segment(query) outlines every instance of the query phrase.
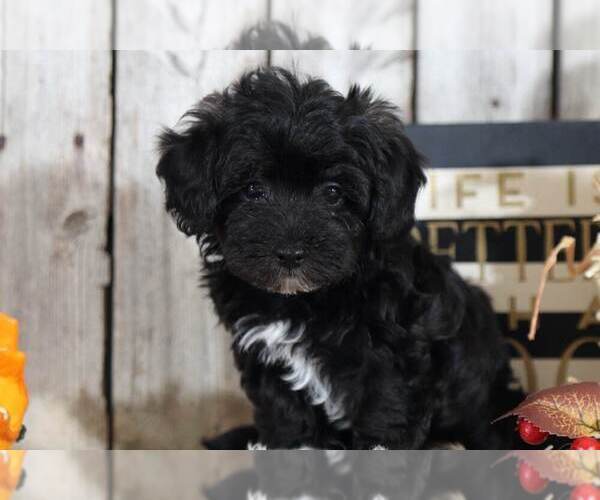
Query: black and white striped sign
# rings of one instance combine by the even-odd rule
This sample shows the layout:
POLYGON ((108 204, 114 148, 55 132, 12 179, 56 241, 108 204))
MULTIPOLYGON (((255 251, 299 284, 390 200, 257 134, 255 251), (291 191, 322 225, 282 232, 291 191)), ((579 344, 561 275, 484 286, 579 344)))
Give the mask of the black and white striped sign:
MULTIPOLYGON (((532 356, 554 362, 577 340, 585 336, 600 337, 600 329, 594 314, 600 308, 596 284, 582 277, 567 278, 565 264, 559 264, 552 274, 543 298, 540 328, 536 341, 530 343, 526 337, 532 306, 545 258, 563 235, 576 236, 578 260, 593 246, 599 229, 590 219, 600 211, 600 194, 594 186, 595 179, 600 180, 600 122, 547 122, 539 123, 410 126, 407 133, 429 160, 428 183, 420 195, 417 205, 418 224, 414 234, 430 246, 434 252, 451 258, 459 272, 470 281, 481 285, 491 296, 505 334, 522 344, 532 356)), ((585 364, 587 377, 595 373, 595 378, 600 380, 600 347, 588 342, 576 350, 573 356, 585 364)))

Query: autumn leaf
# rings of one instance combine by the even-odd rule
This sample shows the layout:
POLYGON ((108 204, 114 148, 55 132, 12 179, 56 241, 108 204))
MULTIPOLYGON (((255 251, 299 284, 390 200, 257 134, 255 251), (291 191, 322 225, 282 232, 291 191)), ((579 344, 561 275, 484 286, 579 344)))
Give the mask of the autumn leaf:
POLYGON ((574 486, 581 484, 600 484, 600 453, 596 451, 554 450, 516 450, 509 453, 505 458, 514 457, 527 463, 531 466, 544 478, 559 483, 574 486))
POLYGON ((513 415, 521 417, 531 422, 544 431, 559 436, 574 438, 590 436, 591 437, 600 438, 600 382, 583 382, 581 383, 569 384, 539 391, 530 395, 516 408, 502 416, 498 420, 513 415))

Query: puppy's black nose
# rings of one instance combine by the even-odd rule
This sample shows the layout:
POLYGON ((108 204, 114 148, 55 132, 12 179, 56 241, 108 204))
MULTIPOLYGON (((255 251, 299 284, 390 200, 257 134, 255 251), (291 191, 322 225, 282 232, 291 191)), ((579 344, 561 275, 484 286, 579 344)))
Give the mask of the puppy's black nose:
POLYGON ((283 247, 276 250, 276 254, 279 260, 280 264, 285 266, 291 269, 300 265, 304 259, 305 255, 305 251, 301 248, 297 247, 283 247))

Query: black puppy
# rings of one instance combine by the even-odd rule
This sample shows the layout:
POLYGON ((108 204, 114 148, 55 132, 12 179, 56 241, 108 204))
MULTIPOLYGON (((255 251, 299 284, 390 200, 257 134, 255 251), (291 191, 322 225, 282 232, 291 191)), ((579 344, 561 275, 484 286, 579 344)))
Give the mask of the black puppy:
POLYGON ((166 206, 183 232, 198 239, 204 259, 206 281, 220 319, 233 334, 233 348, 243 387, 253 404, 259 440, 268 447, 420 448, 437 441, 459 441, 469 448, 507 447, 507 435, 489 422, 519 400, 507 387, 512 378, 506 350, 488 299, 481 290, 467 284, 445 263, 411 238, 416 194, 425 181, 421 158, 407 137, 393 105, 354 85, 345 97, 319 79, 302 80, 280 68, 252 70, 221 93, 210 94, 188 113, 182 131, 166 130, 160 138, 161 157, 156 171, 166 184, 166 206))

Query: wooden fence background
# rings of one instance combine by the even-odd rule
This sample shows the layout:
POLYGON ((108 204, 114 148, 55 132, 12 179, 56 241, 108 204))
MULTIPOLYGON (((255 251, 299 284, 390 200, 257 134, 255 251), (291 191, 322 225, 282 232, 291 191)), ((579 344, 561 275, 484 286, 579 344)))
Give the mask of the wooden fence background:
POLYGON ((244 69, 261 63, 294 66, 302 71, 322 75, 342 91, 353 80, 371 85, 401 106, 406 121, 423 123, 568 119, 600 119, 600 50, 581 50, 600 46, 600 8, 596 0, 462 0, 383 0, 353 3, 342 0, 181 0, 56 0, 52 2, 0 0, 1 30, 0 101, 0 309, 21 319, 31 398, 26 446, 33 448, 196 448, 201 437, 251 418, 229 356, 229 336, 218 327, 211 306, 198 286, 198 258, 195 244, 178 233, 162 207, 162 189, 154 175, 156 135, 161 125, 173 125, 185 109, 206 93, 224 86, 244 69), (373 50, 291 51, 241 51, 207 50, 225 48, 245 27, 265 19, 277 19, 325 36, 335 49, 346 49, 354 42, 373 50), (567 50, 557 53, 547 49, 558 44, 567 50))

